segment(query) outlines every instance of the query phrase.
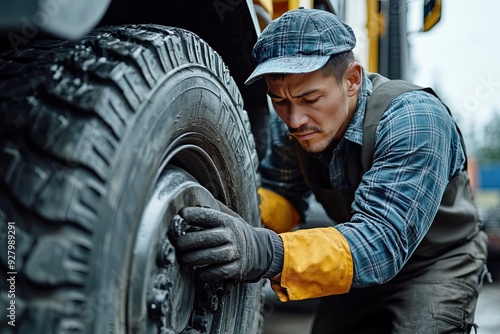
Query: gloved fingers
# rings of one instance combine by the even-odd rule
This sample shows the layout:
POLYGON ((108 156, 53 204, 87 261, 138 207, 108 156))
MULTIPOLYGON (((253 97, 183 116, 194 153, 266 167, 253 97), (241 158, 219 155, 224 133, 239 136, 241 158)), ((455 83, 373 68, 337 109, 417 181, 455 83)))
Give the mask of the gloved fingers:
POLYGON ((176 237, 174 242, 178 250, 183 251, 187 251, 195 249, 200 249, 216 247, 224 245, 230 243, 232 239, 232 235, 228 229, 222 228, 216 228, 212 229, 202 230, 189 232, 180 236, 176 237))
POLYGON ((238 260, 230 263, 224 264, 215 264, 197 268, 195 274, 197 279, 204 281, 223 280, 231 278, 241 279, 241 264, 238 260))
POLYGON ((225 264, 239 259, 239 255, 235 247, 228 245, 218 247, 203 249, 196 250, 180 254, 181 264, 194 267, 195 266, 203 266, 215 264, 225 264))
POLYGON ((189 225, 196 226, 208 229, 220 226, 225 226, 227 221, 231 219, 228 215, 223 213, 220 211, 208 208, 198 207, 185 207, 180 210, 179 214, 185 221, 189 225))

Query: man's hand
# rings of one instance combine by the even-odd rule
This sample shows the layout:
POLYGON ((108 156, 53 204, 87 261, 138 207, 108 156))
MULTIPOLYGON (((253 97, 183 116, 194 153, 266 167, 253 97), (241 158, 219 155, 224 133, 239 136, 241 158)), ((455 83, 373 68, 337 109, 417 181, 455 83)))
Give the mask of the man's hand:
POLYGON ((271 235, 272 231, 262 228, 255 228, 245 222, 241 217, 219 202, 221 211, 198 207, 187 207, 180 210, 180 215, 192 231, 178 237, 174 241, 181 264, 188 266, 196 267, 196 275, 199 280, 219 280, 231 278, 242 281, 258 281, 268 270, 273 260, 274 252, 273 241, 271 235))

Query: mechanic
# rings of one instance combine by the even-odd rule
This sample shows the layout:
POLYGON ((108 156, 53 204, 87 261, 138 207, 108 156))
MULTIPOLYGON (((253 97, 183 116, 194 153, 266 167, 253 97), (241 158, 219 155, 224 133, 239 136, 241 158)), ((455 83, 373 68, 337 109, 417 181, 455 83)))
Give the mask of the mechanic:
POLYGON ((188 224, 198 228, 179 237, 175 242, 181 263, 195 267, 198 279, 207 280, 233 279, 252 282, 268 277, 281 302, 320 297, 311 333, 468 333, 475 327, 473 313, 486 270, 487 236, 483 231, 471 193, 466 168, 466 154, 461 135, 448 109, 431 90, 388 80, 377 74, 369 73, 354 59, 355 36, 351 28, 329 12, 311 9, 299 9, 287 12, 268 25, 256 43, 252 54, 256 67, 246 84, 265 78, 275 112, 270 122, 271 146, 261 165, 262 187, 259 191, 261 216, 264 228, 252 227, 222 203, 219 210, 196 207, 183 208, 180 214, 188 224), (315 196, 335 223, 331 226, 297 229, 297 225, 304 220, 310 194, 315 196), (398 93, 393 91, 407 86, 398 93))

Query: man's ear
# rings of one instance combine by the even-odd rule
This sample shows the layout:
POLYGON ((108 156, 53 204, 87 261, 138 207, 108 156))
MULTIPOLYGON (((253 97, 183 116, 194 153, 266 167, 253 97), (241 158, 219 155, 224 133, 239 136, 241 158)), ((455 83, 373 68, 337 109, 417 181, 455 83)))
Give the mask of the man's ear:
POLYGON ((344 76, 347 81, 348 85, 348 96, 351 97, 357 95, 362 83, 362 66, 357 62, 355 62, 350 65, 346 71, 344 76))

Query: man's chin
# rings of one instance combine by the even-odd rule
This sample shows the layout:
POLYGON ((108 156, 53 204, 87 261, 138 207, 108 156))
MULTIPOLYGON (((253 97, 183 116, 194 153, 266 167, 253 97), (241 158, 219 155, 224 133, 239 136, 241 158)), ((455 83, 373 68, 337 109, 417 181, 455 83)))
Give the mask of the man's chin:
POLYGON ((299 141, 299 142, 301 146, 306 152, 311 153, 319 153, 323 151, 328 147, 328 143, 311 141, 307 140, 303 141, 299 141))

